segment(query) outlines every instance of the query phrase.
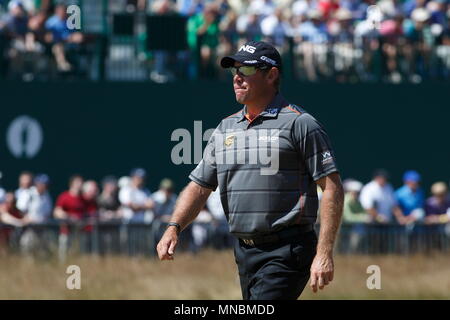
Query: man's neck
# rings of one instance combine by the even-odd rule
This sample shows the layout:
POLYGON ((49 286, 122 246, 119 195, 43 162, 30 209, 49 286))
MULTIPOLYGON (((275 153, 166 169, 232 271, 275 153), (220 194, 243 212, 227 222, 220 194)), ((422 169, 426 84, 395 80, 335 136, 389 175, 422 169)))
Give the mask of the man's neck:
POLYGON ((251 121, 256 118, 259 114, 265 110, 269 104, 273 101, 277 94, 278 93, 273 93, 272 95, 262 98, 260 101, 253 103, 246 104, 246 117, 251 121))

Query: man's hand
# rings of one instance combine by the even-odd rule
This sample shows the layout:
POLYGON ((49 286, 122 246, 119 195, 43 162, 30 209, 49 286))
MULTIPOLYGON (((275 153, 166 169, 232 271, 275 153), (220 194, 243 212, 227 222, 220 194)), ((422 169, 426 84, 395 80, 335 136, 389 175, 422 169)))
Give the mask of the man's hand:
POLYGON ((316 293, 318 288, 321 290, 333 280, 334 274, 334 266, 333 259, 332 255, 324 254, 317 254, 313 261, 311 268, 311 279, 310 286, 313 292, 316 293))
POLYGON ((157 250, 158 254, 160 260, 171 260, 175 259, 173 257, 178 241, 177 229, 174 227, 169 227, 164 234, 157 246, 157 250))

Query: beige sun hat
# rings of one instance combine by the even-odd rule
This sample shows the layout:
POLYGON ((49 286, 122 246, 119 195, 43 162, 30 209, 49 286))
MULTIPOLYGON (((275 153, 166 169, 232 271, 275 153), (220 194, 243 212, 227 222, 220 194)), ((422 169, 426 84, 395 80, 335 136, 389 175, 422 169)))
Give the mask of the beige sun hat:
POLYGON ((439 195, 447 193, 448 189, 446 184, 443 182, 437 182, 433 184, 431 188, 431 193, 434 195, 439 195))
POLYGON ((307 17, 310 19, 321 19, 322 17, 323 16, 321 11, 316 9, 312 9, 307 12, 307 17))
POLYGON ((348 20, 352 19, 352 15, 351 11, 345 8, 341 8, 337 10, 335 14, 335 18, 339 20, 348 20))
POLYGON ((420 22, 424 22, 428 20, 431 16, 430 12, 427 9, 423 8, 417 8, 413 10, 411 14, 411 18, 415 21, 420 22))

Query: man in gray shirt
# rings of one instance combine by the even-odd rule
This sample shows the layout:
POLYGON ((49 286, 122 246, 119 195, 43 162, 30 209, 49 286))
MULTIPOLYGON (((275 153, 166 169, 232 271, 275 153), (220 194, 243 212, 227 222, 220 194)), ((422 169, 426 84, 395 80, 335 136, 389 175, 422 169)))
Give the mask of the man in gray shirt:
POLYGON ((234 251, 238 267, 243 299, 297 299, 311 276, 311 290, 323 289, 334 278, 333 249, 342 214, 343 190, 329 139, 321 124, 303 109, 287 102, 279 92, 279 81, 282 68, 280 55, 274 47, 264 42, 250 41, 239 49, 237 54, 221 59, 221 67, 230 69, 233 75, 233 84, 237 102, 245 105, 242 110, 222 120, 212 135, 205 150, 203 159, 189 177, 192 181, 183 191, 167 229, 157 247, 159 258, 163 260, 172 260, 180 232, 195 219, 211 192, 219 186, 221 200, 232 234, 238 239, 234 251), (313 226, 316 221, 318 208, 317 185, 322 188, 320 235, 318 241, 313 226))

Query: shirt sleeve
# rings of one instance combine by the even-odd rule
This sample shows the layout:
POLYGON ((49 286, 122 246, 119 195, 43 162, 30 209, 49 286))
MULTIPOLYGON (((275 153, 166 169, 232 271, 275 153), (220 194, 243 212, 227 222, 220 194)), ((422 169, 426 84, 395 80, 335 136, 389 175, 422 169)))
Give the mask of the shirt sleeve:
POLYGON ((213 133, 207 145, 203 154, 203 158, 195 169, 191 173, 189 176, 190 179, 200 185, 206 188, 214 190, 218 187, 217 171, 217 167, 215 155, 215 138, 219 131, 216 129, 213 133))
POLYGON ((372 193, 369 187, 370 186, 366 186, 361 190, 360 199, 361 204, 365 210, 374 209, 375 207, 375 202, 373 196, 372 198, 372 193))
POLYGON ((296 118, 292 132, 294 142, 302 155, 305 166, 315 182, 316 181, 332 173, 338 171, 334 152, 331 145, 330 139, 322 126, 315 118, 308 114, 304 113, 296 118))
POLYGON ((122 205, 128 205, 131 201, 131 193, 128 187, 121 189, 119 193, 119 200, 122 205))
POLYGON ((64 210, 65 208, 66 199, 65 201, 65 195, 64 193, 58 196, 60 197, 57 198, 56 205, 54 206, 62 208, 64 210))

